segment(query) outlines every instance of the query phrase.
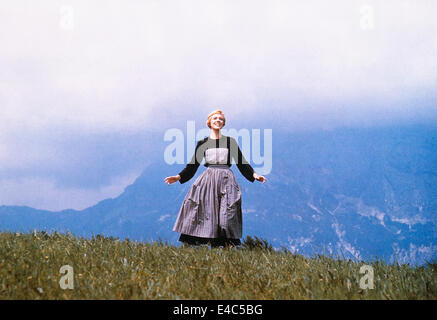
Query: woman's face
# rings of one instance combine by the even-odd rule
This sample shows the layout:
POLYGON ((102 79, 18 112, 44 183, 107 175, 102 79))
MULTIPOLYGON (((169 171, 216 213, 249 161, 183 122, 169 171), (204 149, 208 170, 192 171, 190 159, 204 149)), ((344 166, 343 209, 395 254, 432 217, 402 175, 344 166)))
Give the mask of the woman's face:
POLYGON ((224 116, 221 114, 215 114, 211 117, 210 126, 211 124, 211 129, 216 129, 218 130, 222 128, 224 124, 224 116))

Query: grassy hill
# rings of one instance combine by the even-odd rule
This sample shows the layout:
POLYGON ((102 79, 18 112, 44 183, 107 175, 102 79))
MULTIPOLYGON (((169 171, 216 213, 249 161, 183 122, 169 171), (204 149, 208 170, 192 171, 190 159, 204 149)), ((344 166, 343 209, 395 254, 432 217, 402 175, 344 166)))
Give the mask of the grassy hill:
POLYGON ((374 274, 374 289, 360 289, 360 278, 371 275, 367 272, 360 274, 360 268, 367 263, 322 256, 308 258, 285 251, 275 251, 264 241, 248 237, 239 248, 177 247, 162 243, 141 243, 98 236, 88 239, 55 233, 36 232, 23 234, 6 232, 0 234, 0 299, 437 299, 437 265, 432 263, 419 267, 395 264, 390 265, 379 261, 369 262, 374 274), (62 289, 59 282, 64 275, 59 271, 64 264, 73 267, 74 289, 62 289))

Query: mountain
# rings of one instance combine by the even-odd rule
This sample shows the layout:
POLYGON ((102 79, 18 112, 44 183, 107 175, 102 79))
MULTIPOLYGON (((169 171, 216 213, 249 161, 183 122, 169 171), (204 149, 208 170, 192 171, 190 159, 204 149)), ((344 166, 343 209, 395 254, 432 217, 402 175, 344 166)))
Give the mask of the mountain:
MULTIPOLYGON (((256 236, 266 239, 277 248, 284 247, 292 251, 311 256, 316 253, 337 255, 358 260, 371 260, 378 258, 391 262, 419 264, 436 259, 437 167, 437 128, 416 126, 404 127, 338 129, 327 131, 292 133, 273 131, 273 165, 266 184, 245 181, 234 164, 232 168, 243 190, 243 238, 247 235, 256 236)), ((68 210, 53 212, 33 209, 28 207, 0 206, 0 230, 20 231, 41 230, 67 232, 87 237, 97 234, 146 241, 161 239, 175 244, 179 235, 171 230, 185 194, 193 181, 204 169, 200 168, 192 180, 182 185, 178 183, 169 186, 163 182, 164 177, 175 174, 182 169, 182 165, 168 166, 160 157, 147 166, 141 175, 116 198, 104 200, 93 206, 82 211, 68 210)))

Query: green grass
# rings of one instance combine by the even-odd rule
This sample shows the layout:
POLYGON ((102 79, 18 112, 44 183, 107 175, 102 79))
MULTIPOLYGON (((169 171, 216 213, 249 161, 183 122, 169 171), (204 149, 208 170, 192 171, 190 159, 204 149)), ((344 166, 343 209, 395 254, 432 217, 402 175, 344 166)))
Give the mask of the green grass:
POLYGON ((0 299, 437 299, 436 263, 420 267, 394 264, 390 265, 380 261, 368 263, 374 269, 374 289, 360 289, 359 282, 364 275, 359 272, 364 263, 324 256, 308 258, 285 251, 275 251, 264 240, 247 238, 241 248, 179 247, 161 243, 141 243, 98 236, 91 239, 79 238, 71 235, 49 234, 42 232, 21 234, 5 232, 0 234, 0 299), (74 271, 74 289, 61 289, 59 282, 62 276, 59 269, 64 265, 71 265, 74 271))

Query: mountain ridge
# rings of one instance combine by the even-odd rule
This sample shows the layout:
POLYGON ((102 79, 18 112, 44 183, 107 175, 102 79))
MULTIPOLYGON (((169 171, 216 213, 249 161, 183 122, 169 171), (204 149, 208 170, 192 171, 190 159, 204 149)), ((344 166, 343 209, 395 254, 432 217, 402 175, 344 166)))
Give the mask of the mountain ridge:
MULTIPOLYGON (((387 260, 421 264, 432 259, 436 259, 436 239, 437 179, 437 147, 437 128, 408 127, 402 128, 350 129, 305 133, 274 133, 273 146, 273 168, 266 184, 250 183, 243 178, 234 164, 232 168, 243 191, 243 235, 255 235, 266 239, 278 248, 283 247, 308 255, 325 250, 332 254, 342 254, 346 258, 356 259, 383 258, 387 260)), ((189 186, 204 168, 199 169, 192 181, 182 185, 178 183, 168 186, 163 181, 163 177, 178 173, 183 165, 169 166, 155 159, 131 185, 127 186, 119 196, 100 201, 95 205, 80 211, 69 209, 56 212, 33 209, 29 207, 0 206, 0 230, 26 231, 37 229, 68 231, 81 236, 100 234, 144 241, 160 239, 176 244, 178 235, 171 230, 178 211, 189 186)))

